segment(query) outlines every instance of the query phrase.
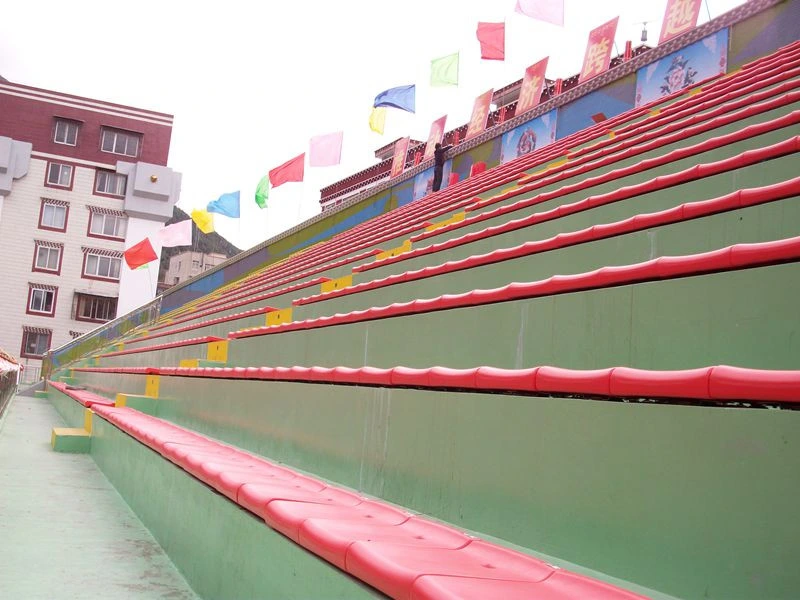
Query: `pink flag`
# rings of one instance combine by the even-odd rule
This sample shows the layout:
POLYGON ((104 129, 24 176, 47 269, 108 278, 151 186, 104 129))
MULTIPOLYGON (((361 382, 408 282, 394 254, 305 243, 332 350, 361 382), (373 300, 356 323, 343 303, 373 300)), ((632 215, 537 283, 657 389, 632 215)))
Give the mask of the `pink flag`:
POLYGON ((343 131, 312 137, 310 141, 309 152, 309 166, 314 167, 320 167, 338 165, 341 160, 341 154, 343 139, 343 131))
POLYGON ((517 0, 515 11, 520 14, 556 25, 560 26, 564 26, 564 0, 517 0))
POLYGON ((505 23, 495 23, 479 22, 477 28, 477 37, 480 43, 481 49, 481 58, 487 60, 504 60, 505 34, 505 23))
POLYGON ((168 247, 187 246, 192 244, 192 220, 188 219, 165 227, 157 232, 156 241, 163 247, 168 247))

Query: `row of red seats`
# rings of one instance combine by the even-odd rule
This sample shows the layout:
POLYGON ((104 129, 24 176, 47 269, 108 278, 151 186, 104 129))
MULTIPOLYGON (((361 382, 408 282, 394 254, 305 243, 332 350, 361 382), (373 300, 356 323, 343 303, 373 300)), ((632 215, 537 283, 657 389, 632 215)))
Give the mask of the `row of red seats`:
POLYGON ((447 295, 372 308, 267 327, 254 328, 230 333, 229 338, 236 339, 352 323, 384 318, 516 300, 658 280, 690 276, 699 274, 755 267, 783 262, 794 262, 800 259, 800 236, 770 242, 747 244, 738 244, 709 252, 682 256, 666 256, 636 264, 600 268, 590 272, 568 275, 556 275, 540 281, 521 283, 512 283, 499 288, 484 290, 480 289, 460 294, 447 295))
POLYGON ((684 370, 658 371, 619 367, 591 370, 578 370, 544 366, 522 369, 504 369, 486 366, 467 369, 453 369, 445 367, 411 368, 400 366, 387 369, 371 367, 207 367, 203 368, 167 367, 82 367, 73 370, 86 372, 207 378, 214 379, 235 379, 364 385, 391 387, 397 386, 439 389, 464 389, 472 391, 562 395, 613 398, 676 399, 721 402, 735 401, 800 404, 800 371, 761 370, 721 365, 684 370))
POLYGON ((514 598, 533 597, 560 600, 592 598, 599 600, 640 600, 644 597, 615 586, 556 567, 540 559, 484 541, 451 527, 327 483, 135 410, 96 403, 91 406, 95 413, 192 475, 265 520, 270 527, 348 573, 394 598, 476 598, 495 597, 514 598))
MULTIPOLYGON (((689 220, 800 195, 800 177, 783 182, 758 188, 740 190, 714 199, 684 204, 655 213, 639 214, 617 222, 591 226, 582 230, 560 233, 548 239, 527 242, 516 247, 499 249, 488 253, 388 276, 347 287, 295 299, 293 305, 304 305, 393 285, 486 265, 621 235, 689 220)), ((618 200, 619 190, 601 197, 591 198, 522 220, 537 223, 548 220, 542 216, 553 212, 559 215, 571 214, 618 200)), ((473 239, 481 239, 493 234, 489 228, 473 239)), ((800 145, 800 137, 791 141, 800 145)), ((503 231, 506 227, 498 226, 497 231, 503 231)))

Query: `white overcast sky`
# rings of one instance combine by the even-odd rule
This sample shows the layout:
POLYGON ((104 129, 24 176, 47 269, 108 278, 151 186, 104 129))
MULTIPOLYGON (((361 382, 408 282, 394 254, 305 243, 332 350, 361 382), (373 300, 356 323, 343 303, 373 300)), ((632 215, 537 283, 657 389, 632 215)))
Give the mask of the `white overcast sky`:
MULTIPOLYGON (((549 55, 548 78, 569 77, 580 70, 589 30, 619 15, 616 43, 621 53, 626 39, 638 46, 643 21, 648 21, 649 44, 656 44, 667 0, 566 0, 564 29, 513 13, 516 0, 344 0, 187 2, 140 0, 132 4, 91 0, 25 1, 4 3, 0 25, 0 74, 13 82, 174 114, 175 118, 168 166, 184 174, 179 206, 188 213, 227 192, 242 190, 242 218, 236 221, 215 214, 216 230, 242 249, 249 248, 319 213, 319 189, 376 163, 374 150, 403 135, 425 141, 431 121, 447 113, 447 130, 467 122, 475 97, 490 88, 499 88, 522 77, 525 67, 549 55), (267 210, 259 210, 252 199, 257 182, 270 169, 307 150, 309 137, 344 130, 343 161, 338 167, 306 168, 305 182, 286 184, 272 191, 267 210), (416 115, 389 109, 384 136, 369 131, 368 118, 375 94, 387 88, 412 83, 417 84, 416 115), (481 61, 475 32, 478 21, 506 21, 506 61, 481 61), (460 82, 458 88, 431 88, 428 84, 431 59, 460 51, 460 82)), ((703 0, 699 24, 742 4, 743 0, 703 0)))

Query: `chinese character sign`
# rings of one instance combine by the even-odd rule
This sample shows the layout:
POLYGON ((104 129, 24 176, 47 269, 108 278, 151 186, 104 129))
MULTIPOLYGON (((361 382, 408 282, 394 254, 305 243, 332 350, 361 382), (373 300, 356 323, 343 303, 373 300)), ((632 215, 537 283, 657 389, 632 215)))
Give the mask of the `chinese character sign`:
POLYGON ((619 16, 591 31, 590 33, 579 81, 583 82, 606 71, 610 65, 611 52, 614 41, 619 16))
POLYGON ((432 123, 423 158, 423 160, 428 160, 434 156, 435 144, 441 142, 443 138, 447 116, 445 115, 436 120, 432 123))
POLYGON ((702 0, 668 0, 659 40, 659 45, 673 38, 694 28, 697 22, 702 2, 702 0))
POLYGON ((395 145, 393 158, 390 175, 390 179, 399 175, 403 172, 410 139, 408 136, 397 141, 395 145))
POLYGON ((532 65, 526 69, 522 84, 515 114, 519 115, 532 109, 539 103, 541 96, 545 80, 545 74, 549 57, 547 57, 532 65))
POLYGON ((491 89, 476 98, 473 109, 469 125, 465 136, 465 140, 475 136, 484 131, 489 113, 493 93, 493 89, 491 89))

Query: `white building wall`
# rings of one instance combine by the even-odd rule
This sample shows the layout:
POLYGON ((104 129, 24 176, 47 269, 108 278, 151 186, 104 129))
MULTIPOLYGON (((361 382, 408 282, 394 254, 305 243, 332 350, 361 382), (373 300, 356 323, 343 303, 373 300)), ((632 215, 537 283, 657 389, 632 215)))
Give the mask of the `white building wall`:
POLYGON ((156 260, 139 269, 131 270, 123 260, 120 283, 120 296, 117 308, 117 316, 123 315, 146 303, 150 302, 156 295, 161 247, 153 242, 156 232, 165 226, 162 222, 132 217, 128 217, 127 234, 125 244, 126 249, 140 242, 147 237, 151 238, 151 242, 158 257, 156 260))
MULTIPOLYGON (((52 329, 51 348, 55 348, 71 340, 70 331, 86 333, 100 324, 74 320, 72 316, 74 294, 76 290, 92 294, 118 296, 120 283, 82 278, 84 247, 124 251, 124 242, 87 236, 90 213, 87 207, 91 206, 122 210, 123 200, 99 196, 92 194, 95 176, 95 168, 76 166, 72 190, 44 187, 47 160, 32 158, 29 173, 15 181, 11 193, 3 200, 3 211, 0 217, 0 256, 3 260, 0 266, 0 305, 3 309, 0 321, 0 347, 15 356, 19 356, 22 342, 23 325, 52 329), (58 286, 54 317, 26 314, 29 282, 58 286), (63 243, 63 255, 60 275, 32 271, 36 249, 35 240, 63 243), (65 233, 38 228, 42 196, 70 203, 65 233)), ((28 366, 39 366, 41 360, 20 358, 21 363, 28 366)))

